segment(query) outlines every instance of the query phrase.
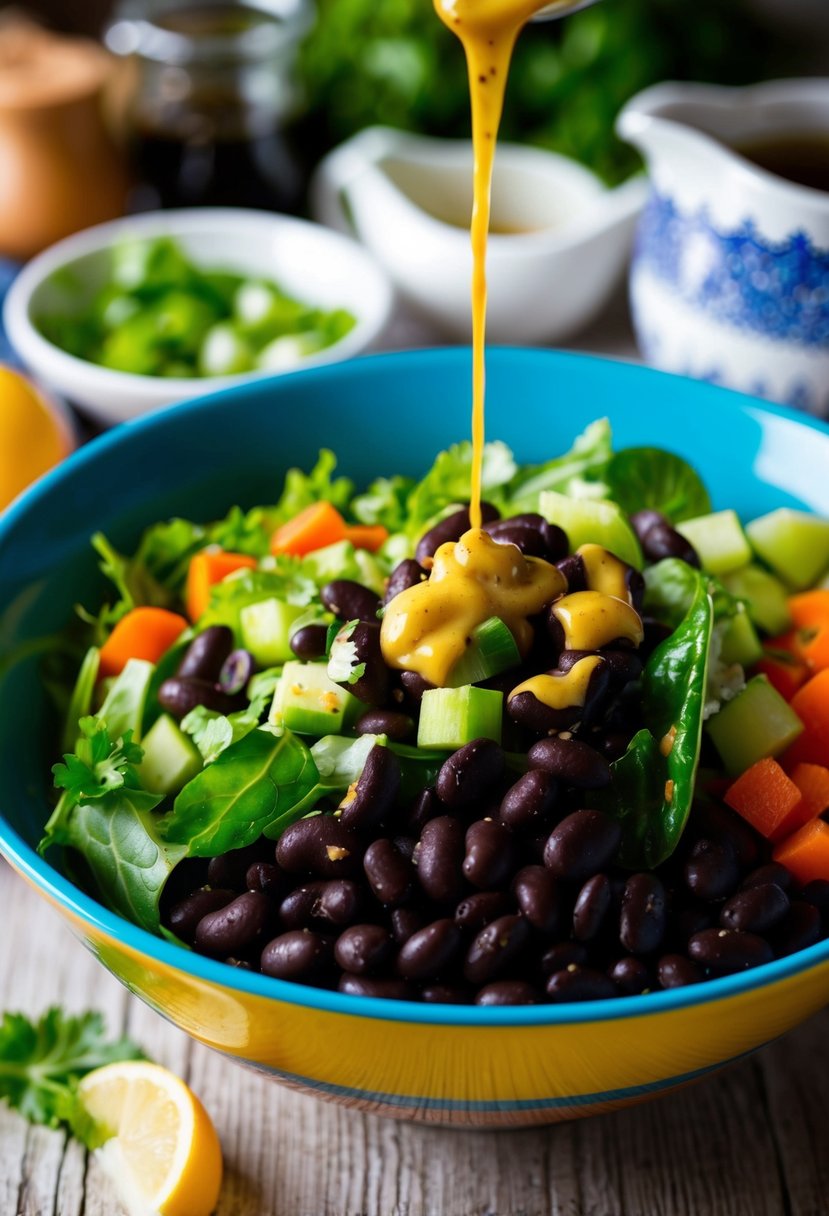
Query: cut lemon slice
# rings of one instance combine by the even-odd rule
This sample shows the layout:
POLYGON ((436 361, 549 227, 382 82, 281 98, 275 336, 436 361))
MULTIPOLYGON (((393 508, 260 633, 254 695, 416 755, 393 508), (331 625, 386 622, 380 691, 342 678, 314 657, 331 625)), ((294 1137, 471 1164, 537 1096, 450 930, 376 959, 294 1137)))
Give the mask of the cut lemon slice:
POLYGON ((221 1150, 216 1130, 199 1100, 181 1080, 162 1067, 143 1061, 113 1063, 90 1072, 79 1085, 79 1096, 86 1112, 111 1135, 99 1151, 101 1163, 116 1185, 131 1216, 208 1216, 217 1204, 222 1172, 221 1150))
POLYGON ((6 366, 0 365, 0 511, 6 506, 35 479, 50 469, 72 449, 72 439, 66 422, 27 378, 6 366))

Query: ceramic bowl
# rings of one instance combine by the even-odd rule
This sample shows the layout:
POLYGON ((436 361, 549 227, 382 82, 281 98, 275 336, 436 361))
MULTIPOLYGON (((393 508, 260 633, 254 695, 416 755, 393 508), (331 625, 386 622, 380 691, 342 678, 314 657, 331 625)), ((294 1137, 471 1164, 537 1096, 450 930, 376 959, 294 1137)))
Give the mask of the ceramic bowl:
MULTIPOLYGON (((645 197, 646 183, 639 177, 611 191, 588 169, 569 158, 535 148, 499 142, 493 178, 492 220, 487 269, 489 285, 487 335, 494 342, 527 344, 559 341, 581 330, 603 307, 620 278, 629 253, 634 223, 645 197)), ((405 301, 417 313, 451 337, 467 341, 470 334, 471 249, 469 235, 473 157, 471 142, 435 139, 375 126, 365 130, 328 155, 318 169, 311 187, 313 214, 323 222, 355 235, 386 269, 405 301)))
MULTIPOLYGON (((357 998, 241 972, 149 935, 106 910, 68 881, 56 857, 40 860, 34 850, 46 815, 56 738, 36 660, 31 654, 0 683, 0 850, 129 990, 197 1039, 300 1090, 384 1115, 457 1126, 508 1126, 549 1122, 603 1111, 658 1094, 705 1075, 781 1034, 829 1000, 829 941, 747 973, 677 990, 594 1003, 516 1008, 443 1007, 357 998)), ((342 471, 364 484, 379 473, 422 473, 438 449, 469 433, 470 352, 452 350, 381 356, 236 387, 115 431, 78 452, 0 520, 0 636, 3 652, 64 625, 78 601, 94 604, 102 588, 87 537, 101 527, 118 547, 133 544, 142 526, 173 514, 212 519, 236 501, 249 505, 272 498, 285 467, 312 463, 322 442, 339 453, 342 471)), ((513 445, 519 460, 536 461, 560 450, 596 415, 609 414, 618 444, 661 444, 693 459, 710 487, 717 507, 733 506, 748 517, 788 504, 829 514, 829 428, 710 386, 608 361, 536 351, 495 350, 489 356, 488 431, 513 445)))
POLYGON ((32 260, 15 279, 4 301, 3 322, 14 351, 40 381, 106 426, 125 421, 166 405, 247 380, 263 379, 273 373, 248 373, 233 377, 163 378, 114 371, 66 353, 45 338, 34 323, 38 313, 52 311, 69 313, 106 282, 112 247, 123 239, 172 236, 197 264, 273 279, 299 298, 322 308, 347 308, 358 318, 355 327, 337 343, 303 360, 304 366, 335 362, 363 353, 377 341, 392 313, 393 293, 388 278, 367 252, 354 241, 318 225, 271 213, 225 207, 145 213, 101 225, 63 240, 32 260))

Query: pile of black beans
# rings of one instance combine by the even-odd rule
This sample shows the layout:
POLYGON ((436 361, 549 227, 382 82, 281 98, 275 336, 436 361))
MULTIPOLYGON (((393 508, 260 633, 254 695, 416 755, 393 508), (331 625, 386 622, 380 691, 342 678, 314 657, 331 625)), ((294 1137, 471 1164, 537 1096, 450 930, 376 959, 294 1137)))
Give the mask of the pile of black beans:
MULTIPOLYGON (((579 712, 551 721, 526 703, 505 720, 505 750, 490 739, 476 739, 448 756, 429 787, 409 794, 398 756, 388 747, 372 747, 361 777, 337 810, 296 821, 280 836, 205 862, 190 860, 175 869, 163 908, 166 927, 201 953, 279 978, 353 994, 438 1003, 517 1005, 592 1000, 678 987, 745 970, 811 945, 829 930, 829 883, 815 881, 801 890, 783 867, 770 861, 767 842, 709 792, 699 798, 677 853, 655 871, 631 874, 614 864, 622 833, 618 821, 590 806, 592 793, 610 783, 610 765, 640 726, 637 682, 644 657, 668 632, 656 621, 645 620, 645 641, 638 651, 618 643, 603 651, 604 672, 579 712), (527 759, 517 768, 514 753, 527 759)), ((395 742, 414 739, 422 678, 386 669, 379 646, 378 599, 368 588, 340 579, 323 589, 322 601, 339 619, 360 621, 352 637, 366 671, 352 691, 367 704, 356 733, 385 733, 395 742)), ((584 586, 578 557, 568 554, 565 534, 534 514, 501 521, 488 509, 486 526, 495 538, 559 565, 572 592, 584 586)), ((423 579, 437 545, 459 537, 469 524, 463 509, 431 530, 392 575, 385 600, 423 579)), ((582 652, 561 652, 552 618, 543 613, 536 622, 536 642, 526 664, 489 683, 506 691, 539 670, 566 670, 582 652)), ((672 555, 694 563, 697 556, 663 518, 649 511, 633 519, 649 561, 672 555)), ((309 625, 294 636, 293 649, 304 660, 324 655, 326 627, 309 625)), ((641 609, 642 577, 631 569, 628 584, 635 605, 641 609)))

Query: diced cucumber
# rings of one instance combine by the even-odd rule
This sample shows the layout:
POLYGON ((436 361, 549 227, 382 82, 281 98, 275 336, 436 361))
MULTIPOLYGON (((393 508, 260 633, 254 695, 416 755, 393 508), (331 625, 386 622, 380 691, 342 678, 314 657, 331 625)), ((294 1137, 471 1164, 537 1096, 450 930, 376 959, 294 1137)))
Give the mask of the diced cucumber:
POLYGON ((465 653, 452 670, 446 685, 452 687, 476 684, 519 664, 521 656, 512 633, 499 617, 491 617, 473 630, 470 643, 465 653))
POLYGON ((751 549, 745 532, 735 510, 728 509, 677 523, 677 530, 689 541, 696 551, 705 570, 714 575, 723 575, 747 565, 751 559, 751 549))
POLYGON ((334 787, 345 789, 359 778, 363 770, 369 753, 375 745, 386 746, 389 740, 385 734, 363 734, 356 739, 340 735, 331 735, 323 737, 311 746, 310 751, 318 770, 321 781, 334 787))
POLYGON ((383 596, 386 583, 386 574, 374 554, 367 550, 357 548, 354 554, 354 561, 358 572, 356 580, 375 592, 379 598, 383 596))
POLYGON ((758 556, 793 589, 802 590, 811 587, 829 567, 829 520, 789 508, 780 508, 747 524, 748 537, 758 556))
POLYGON ((296 733, 320 736, 341 733, 350 726, 365 706, 348 691, 329 679, 325 664, 290 661, 285 664, 282 676, 276 690, 269 717, 271 724, 282 726, 296 733))
POLYGON ((166 796, 177 793, 202 769, 202 757, 196 746, 169 715, 162 714, 154 723, 142 743, 144 755, 138 771, 142 786, 151 792, 166 796))
POLYGON ((417 745, 421 748, 443 748, 454 750, 481 736, 500 742, 502 717, 503 696, 502 692, 466 685, 462 687, 428 689, 422 696, 417 745))
POLYGON ((803 725, 794 711, 762 674, 750 680, 744 689, 708 721, 707 731, 722 759, 728 774, 738 776, 758 760, 779 755, 802 733, 803 725))
POLYGON ((200 374, 204 376, 221 376, 239 374, 252 370, 254 366, 254 356, 252 348, 242 335, 228 322, 218 322, 207 331, 202 343, 198 359, 200 374))
POLYGON ((724 576, 723 583, 733 595, 746 601, 747 610, 754 624, 773 637, 786 632, 791 626, 791 619, 788 607, 788 592, 779 579, 755 564, 751 564, 724 576))
POLYGON ((571 498, 555 491, 545 490, 539 494, 539 512, 549 521, 563 528, 568 538, 570 550, 574 551, 586 542, 600 544, 621 559, 638 569, 642 568, 643 560, 639 542, 622 509, 614 502, 584 498, 571 498))
POLYGON ((763 657, 762 644, 748 611, 739 611, 725 623, 720 654, 722 661, 727 664, 738 664, 747 669, 763 657))
POLYGON ((243 607, 240 612, 240 623, 242 643, 262 667, 276 666, 292 657, 290 642, 291 625, 307 610, 303 607, 286 603, 273 598, 243 607))
POLYGON ((349 540, 342 540, 312 551, 303 558, 303 569, 307 569, 312 578, 319 583, 324 583, 334 579, 350 576, 345 572, 353 570, 355 562, 355 548, 349 540))

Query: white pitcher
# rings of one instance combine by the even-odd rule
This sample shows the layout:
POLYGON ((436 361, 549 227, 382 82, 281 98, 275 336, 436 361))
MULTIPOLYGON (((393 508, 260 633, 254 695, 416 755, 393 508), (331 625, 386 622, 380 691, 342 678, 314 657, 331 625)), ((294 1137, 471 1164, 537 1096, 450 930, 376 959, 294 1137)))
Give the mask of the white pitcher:
POLYGON ((740 89, 694 84, 664 83, 642 92, 629 102, 616 121, 619 134, 641 150, 649 164, 650 195, 639 221, 629 288, 640 351, 652 365, 719 383, 819 414, 829 414, 829 192, 797 184, 757 166, 735 149, 772 136, 829 133, 829 79, 781 80, 740 89))

